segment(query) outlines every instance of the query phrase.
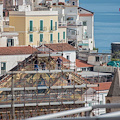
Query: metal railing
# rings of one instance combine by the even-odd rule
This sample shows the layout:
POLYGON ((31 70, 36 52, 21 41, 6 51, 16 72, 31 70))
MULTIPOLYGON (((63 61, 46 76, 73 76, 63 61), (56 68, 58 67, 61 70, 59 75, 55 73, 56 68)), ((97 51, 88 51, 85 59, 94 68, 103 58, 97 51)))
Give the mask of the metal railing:
POLYGON ((120 104, 116 103, 112 104, 110 104, 96 105, 89 107, 83 107, 71 110, 64 111, 52 114, 45 115, 31 118, 25 119, 28 120, 46 120, 44 119, 49 120, 47 119, 52 120, 54 119, 55 120, 76 120, 74 119, 81 120, 120 120, 120 111, 116 112, 108 113, 106 114, 93 117, 90 117, 90 112, 91 114, 92 110, 99 108, 120 108, 120 104), (80 117, 80 116, 76 118, 65 118, 67 117, 63 118, 59 118, 61 117, 68 116, 70 115, 82 113, 82 112, 86 112, 86 116, 88 117, 80 117))
POLYGON ((33 29, 29 28, 28 29, 28 33, 31 33, 37 31, 37 28, 35 27, 31 28, 33 29))
POLYGON ((39 26, 38 31, 38 32, 42 32, 47 31, 47 27, 40 28, 39 26))

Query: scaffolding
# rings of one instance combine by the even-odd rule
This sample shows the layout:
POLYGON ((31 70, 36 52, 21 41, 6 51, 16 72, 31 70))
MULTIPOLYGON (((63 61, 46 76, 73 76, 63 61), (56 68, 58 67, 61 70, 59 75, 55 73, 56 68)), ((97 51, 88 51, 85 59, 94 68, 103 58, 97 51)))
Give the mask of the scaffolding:
MULTIPOLYGON (((74 109, 79 107, 83 107, 85 103, 83 95, 87 89, 87 88, 92 87, 97 87, 97 85, 91 84, 84 79, 76 73, 75 68, 73 70, 73 63, 69 62, 68 64, 64 61, 61 53, 53 53, 50 51, 46 51, 45 50, 40 53, 35 53, 31 55, 12 69, 5 75, 1 76, 0 79, 0 119, 4 120, 15 119, 26 119, 26 118, 38 116, 47 114, 54 113, 66 110, 74 109), (62 61, 61 65, 59 70, 58 68, 58 64, 56 60, 58 56, 60 56, 62 60, 62 61), (41 64, 43 62, 45 63, 44 70, 41 64), (37 64, 35 64, 36 59, 37 60, 37 64), (37 68, 34 66, 38 66, 37 68)), ((91 102, 93 101, 87 101, 87 103, 91 102)))

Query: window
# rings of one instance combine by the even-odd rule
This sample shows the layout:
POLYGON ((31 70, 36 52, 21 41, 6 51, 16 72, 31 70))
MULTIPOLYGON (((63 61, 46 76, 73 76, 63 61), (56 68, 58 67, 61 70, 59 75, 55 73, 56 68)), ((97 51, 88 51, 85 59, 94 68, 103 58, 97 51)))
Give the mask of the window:
POLYGON ((70 56, 68 54, 66 58, 69 60, 70 60, 70 56))
POLYGON ((29 37, 29 42, 33 42, 33 34, 30 34, 29 37))
POLYGON ((50 23, 50 30, 53 30, 53 20, 51 20, 50 23))
POLYGON ((43 42, 43 34, 40 34, 40 42, 43 42))
POLYGON ((7 39, 7 47, 12 46, 14 46, 14 39, 7 39))
POLYGON ((6 63, 5 62, 1 62, 1 70, 7 71, 6 70, 6 63))
POLYGON ((72 2, 73 5, 75 5, 75 2, 72 2))
POLYGON ((103 101, 100 101, 100 104, 103 104, 103 101))
POLYGON ((30 31, 33 31, 33 21, 30 21, 30 31))
POLYGON ((73 29, 71 32, 72 35, 75 35, 75 31, 73 29))
POLYGON ((96 62, 99 62, 99 57, 96 57, 96 62))
POLYGON ((87 26, 87 22, 85 21, 83 21, 83 26, 87 26))
POLYGON ((50 43, 53 43, 53 34, 50 34, 50 43))
POLYGON ((60 33, 58 33, 58 42, 60 42, 60 33))
POLYGON ((57 22, 55 22, 55 30, 57 30, 57 22))
POLYGON ((40 31, 43 31, 43 20, 40 20, 40 31))
POLYGON ((63 32, 63 39, 65 39, 65 32, 63 32))

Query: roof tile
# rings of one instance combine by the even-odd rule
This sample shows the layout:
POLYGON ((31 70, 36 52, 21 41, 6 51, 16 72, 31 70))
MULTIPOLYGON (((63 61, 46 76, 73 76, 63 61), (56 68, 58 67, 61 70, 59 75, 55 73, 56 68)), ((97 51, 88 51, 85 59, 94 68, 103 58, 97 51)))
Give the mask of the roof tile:
POLYGON ((45 44, 45 46, 56 52, 59 51, 57 52, 62 51, 60 52, 65 51, 76 51, 76 48, 75 48, 71 45, 67 43, 58 43, 54 44, 45 44))
POLYGON ((98 90, 96 91, 109 90, 112 82, 104 82, 100 83, 96 83, 99 84, 99 87, 95 87, 92 89, 98 90))
POLYGON ((76 59, 76 66, 79 67, 93 67, 93 65, 91 65, 82 60, 76 59))
POLYGON ((31 54, 35 52, 39 52, 38 51, 37 49, 30 46, 22 46, 20 47, 0 47, 0 55, 16 55, 27 54, 31 54))

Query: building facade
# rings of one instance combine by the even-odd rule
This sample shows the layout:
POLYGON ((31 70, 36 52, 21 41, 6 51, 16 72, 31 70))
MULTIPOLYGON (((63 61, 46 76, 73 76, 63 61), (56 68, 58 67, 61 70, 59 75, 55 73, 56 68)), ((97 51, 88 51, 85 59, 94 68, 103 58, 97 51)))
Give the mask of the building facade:
MULTIPOLYGON (((62 30, 58 30, 58 12, 56 11, 27 11, 21 12, 17 11, 13 11, 11 12, 10 13, 10 19, 9 23, 11 26, 15 26, 15 32, 16 30, 19 34, 19 45, 31 45, 38 46, 44 43, 58 43, 59 39, 59 32, 57 32, 62 30)), ((63 32, 63 38, 66 42, 66 29, 62 29, 65 30, 61 32, 63 32)))
POLYGON ((0 76, 7 72, 11 69, 17 65, 18 65, 18 63, 22 61, 26 58, 28 57, 33 53, 37 51, 37 49, 33 48, 30 46, 25 46, 21 47, 0 47, 0 76))

